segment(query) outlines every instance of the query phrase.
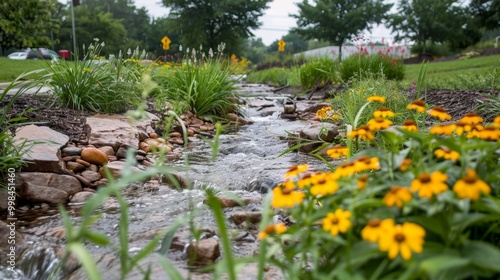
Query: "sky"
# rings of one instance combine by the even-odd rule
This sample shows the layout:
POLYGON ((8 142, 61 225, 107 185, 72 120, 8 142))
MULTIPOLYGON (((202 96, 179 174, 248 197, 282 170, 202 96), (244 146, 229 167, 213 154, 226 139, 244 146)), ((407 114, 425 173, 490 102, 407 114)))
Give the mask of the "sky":
MULTIPOLYGON (((289 29, 296 26, 296 19, 288 16, 291 14, 298 14, 298 8, 295 3, 302 2, 302 0, 273 0, 268 6, 270 7, 265 10, 265 14, 259 19, 263 24, 259 29, 254 31, 255 36, 262 38, 264 44, 269 45, 283 36, 287 34, 289 29)), ((151 16, 158 17, 162 17, 168 15, 168 9, 161 5, 161 0, 135 0, 136 7, 145 7, 151 16)), ((373 41, 379 41, 383 38, 387 39, 391 38, 390 30, 382 26, 376 26, 371 30, 373 32, 362 34, 367 38, 373 41)), ((387 2, 395 2, 393 1, 387 0, 387 2)))

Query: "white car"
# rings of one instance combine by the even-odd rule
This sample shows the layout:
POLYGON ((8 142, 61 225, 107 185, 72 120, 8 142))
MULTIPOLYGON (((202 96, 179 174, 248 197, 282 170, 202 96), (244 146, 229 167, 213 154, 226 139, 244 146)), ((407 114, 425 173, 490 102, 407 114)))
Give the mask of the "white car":
POLYGON ((22 60, 27 59, 28 53, 26 52, 15 52, 10 54, 9 53, 8 58, 18 60, 22 60))

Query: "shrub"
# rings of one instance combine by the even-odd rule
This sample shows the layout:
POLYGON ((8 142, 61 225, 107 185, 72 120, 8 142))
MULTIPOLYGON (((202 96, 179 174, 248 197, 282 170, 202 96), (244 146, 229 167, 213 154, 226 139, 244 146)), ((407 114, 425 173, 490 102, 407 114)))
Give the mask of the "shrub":
POLYGON ((258 71, 254 71, 250 72, 247 76, 247 82, 262 83, 275 86, 288 86, 286 85, 295 86, 300 86, 300 71, 298 67, 292 67, 288 69, 284 68, 271 68, 264 70, 258 71))
POLYGON ((324 84, 339 82, 337 75, 337 65, 335 61, 327 57, 323 57, 325 58, 320 58, 309 61, 305 64, 300 67, 300 80, 302 88, 306 89, 310 89, 318 85, 326 85, 324 84))
POLYGON ((401 61, 398 60, 385 55, 377 54, 373 55, 357 54, 343 60, 339 68, 340 75, 343 81, 347 81, 356 78, 360 79, 369 73, 385 77, 386 79, 393 80, 402 80, 404 77, 404 67, 401 61))

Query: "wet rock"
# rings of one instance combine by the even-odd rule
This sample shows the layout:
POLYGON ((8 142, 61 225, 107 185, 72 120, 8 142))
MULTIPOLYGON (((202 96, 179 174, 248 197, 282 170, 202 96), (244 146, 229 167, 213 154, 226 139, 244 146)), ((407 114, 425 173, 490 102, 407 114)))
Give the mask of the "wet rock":
POLYGON ((245 119, 233 113, 228 113, 227 116, 230 120, 237 123, 237 124, 244 125, 253 123, 253 121, 245 119))
POLYGON ((116 151, 121 145, 125 144, 131 146, 137 146, 139 141, 134 132, 137 130, 130 125, 126 116, 120 115, 110 115, 98 114, 91 117, 88 117, 86 121, 89 126, 91 131, 89 139, 89 143, 98 147, 105 146, 111 146, 116 151))
POLYGON ((82 176, 77 174, 77 175, 74 176, 82 185, 87 187, 91 185, 93 183, 90 180, 82 176))
POLYGON ((55 188, 43 186, 36 185, 29 183, 24 183, 21 187, 20 196, 27 200, 34 202, 45 202, 51 204, 65 204, 69 198, 69 194, 66 192, 55 188))
POLYGON ((260 212, 240 211, 234 213, 228 218, 233 222, 238 225, 243 223, 243 222, 247 221, 252 224, 258 224, 261 220, 262 216, 260 212))
POLYGON ((99 168, 97 165, 93 164, 92 164, 86 169, 96 172, 98 172, 99 168))
POLYGON ((181 138, 169 138, 168 141, 170 144, 183 145, 184 143, 183 139, 181 138))
POLYGON ((270 178, 258 178, 260 179, 255 179, 251 181, 245 189, 246 190, 250 192, 256 191, 257 192, 264 194, 268 192, 274 188, 278 183, 277 181, 270 178))
POLYGON ((82 203, 86 201, 94 195, 94 193, 92 192, 87 191, 83 191, 76 194, 71 198, 70 203, 82 203))
POLYGON ((286 114, 294 114, 296 110, 296 105, 295 101, 289 98, 287 98, 284 103, 283 106, 283 113, 286 114))
POLYGON ((291 114, 283 113, 281 114, 280 115, 280 116, 282 119, 295 120, 299 117, 298 116, 297 114, 291 114))
POLYGON ((137 155, 140 155, 145 157, 147 154, 145 151, 139 149, 139 150, 136 151, 137 155))
POLYGON ((158 138, 158 134, 155 132, 151 132, 150 134, 149 132, 149 137, 153 139, 154 139, 158 138))
MULTIPOLYGON (((7 254, 11 254, 11 247, 18 247, 24 243, 24 237, 21 233, 16 230, 15 222, 6 220, 7 222, 0 221, 0 237, 2 241, 0 244, 0 251, 2 262, 2 264, 6 264, 5 260, 7 259, 7 254)), ((15 257, 15 252, 14 255, 15 257)))
POLYGON ((82 159, 90 163, 96 164, 99 165, 104 165, 108 163, 108 157, 105 153, 98 149, 89 147, 89 148, 84 148, 81 154, 82 159))
POLYGON ((245 231, 244 231, 242 232, 241 232, 233 238, 234 241, 245 242, 255 242, 256 240, 249 232, 245 231))
POLYGON ((197 242, 192 242, 189 246, 187 251, 188 253, 188 264, 197 266, 200 265, 208 265, 214 263, 220 256, 219 241, 213 238, 209 238, 207 239, 200 240, 197 242))
MULTIPOLYGON (((306 140, 315 141, 322 140, 326 142, 333 142, 339 134, 339 132, 336 125, 328 123, 323 123, 319 124, 313 124, 303 129, 299 133, 299 138, 306 140)), ((309 153, 316 149, 322 145, 322 143, 312 143, 300 147, 298 151, 305 153, 309 153)))
POLYGON ((92 187, 96 188, 102 186, 104 186, 108 184, 108 179, 104 178, 101 179, 97 181, 92 183, 91 186, 92 187))
POLYGON ((190 185, 181 175, 173 173, 170 173, 169 176, 163 175, 160 181, 165 184, 173 188, 176 188, 180 187, 182 189, 186 189, 190 187, 190 185))
POLYGON ((127 154, 127 149, 125 147, 121 147, 117 150, 116 155, 117 159, 126 158, 127 154))
MULTIPOLYGON (((122 173, 124 169, 127 164, 125 161, 112 161, 106 165, 109 170, 111 174, 114 178, 118 178, 122 173)), ((103 167, 102 166, 99 170, 99 174, 100 174, 102 178, 106 178, 106 175, 103 167)), ((130 171, 133 172, 140 172, 140 169, 134 166, 132 166, 130 171)))
POLYGON ((144 161, 145 157, 144 156, 136 155, 135 158, 136 161, 140 162, 144 161))
POLYGON ((61 153, 60 149, 67 144, 69 137, 51 129, 49 127, 32 125, 27 125, 18 129, 14 138, 15 145, 20 145, 25 143, 25 148, 29 148, 29 151, 23 156, 23 160, 30 161, 27 165, 22 167, 22 171, 35 172, 47 172, 64 173, 64 163, 61 159, 61 153), (38 144, 31 145, 29 144, 36 142, 38 144))
POLYGON ((81 175, 82 176, 87 179, 91 181, 92 182, 97 181, 101 179, 101 175, 98 173, 90 170, 86 170, 82 172, 81 175))
POLYGON ((66 154, 68 156, 79 156, 82 150, 83 149, 79 147, 69 146, 62 149, 63 154, 66 154))
POLYGON ((73 172, 77 172, 82 170, 85 169, 85 166, 77 162, 69 161, 71 162, 67 162, 66 165, 67 169, 73 171, 73 172))
POLYGON ((62 226, 56 226, 58 227, 51 228, 51 229, 47 231, 47 235, 50 236, 57 238, 61 238, 59 239, 65 238, 66 234, 65 233, 65 228, 62 226))
POLYGON ((66 156, 62 158, 62 160, 67 162, 70 161, 75 161, 77 159, 81 159, 81 156, 77 155, 78 156, 66 156))
POLYGON ((113 156, 115 155, 115 151, 114 151, 113 147, 109 146, 104 146, 97 148, 104 153, 109 156, 113 156))
POLYGON ((249 98, 247 101, 247 105, 250 107, 255 107, 262 108, 273 107, 275 106, 275 102, 274 101, 262 98, 249 98))
MULTIPOLYGON (((245 198, 237 198, 221 197, 217 197, 223 208, 227 208, 238 207, 248 205, 253 203, 257 203, 262 201, 262 199, 257 197, 245 198)), ((204 203, 206 202, 205 200, 204 203)))
POLYGON ((90 163, 84 160, 80 159, 76 159, 76 162, 80 164, 81 164, 86 167, 90 167, 91 165, 90 163))
MULTIPOLYGON (((19 175, 21 185, 26 184, 30 184, 33 189, 37 186, 60 190, 64 192, 68 195, 72 195, 82 190, 82 187, 79 181, 75 178, 73 176, 60 174, 51 173, 33 172, 21 172, 19 175)), ((23 193, 23 189, 21 188, 21 193, 23 193)), ((39 202, 45 202, 44 200, 39 202)))
POLYGON ((327 107, 332 105, 329 103, 324 102, 311 104, 308 102, 297 102, 297 110, 304 112, 311 113, 316 113, 316 112, 324 107, 327 107))

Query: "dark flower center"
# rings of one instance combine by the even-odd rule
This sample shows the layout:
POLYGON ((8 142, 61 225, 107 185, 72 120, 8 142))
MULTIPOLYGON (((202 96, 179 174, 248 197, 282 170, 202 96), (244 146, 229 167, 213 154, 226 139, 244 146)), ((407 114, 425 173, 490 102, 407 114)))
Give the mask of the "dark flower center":
POLYGON ((394 240, 399 243, 401 243, 405 241, 405 237, 402 233, 398 233, 394 236, 394 240))

